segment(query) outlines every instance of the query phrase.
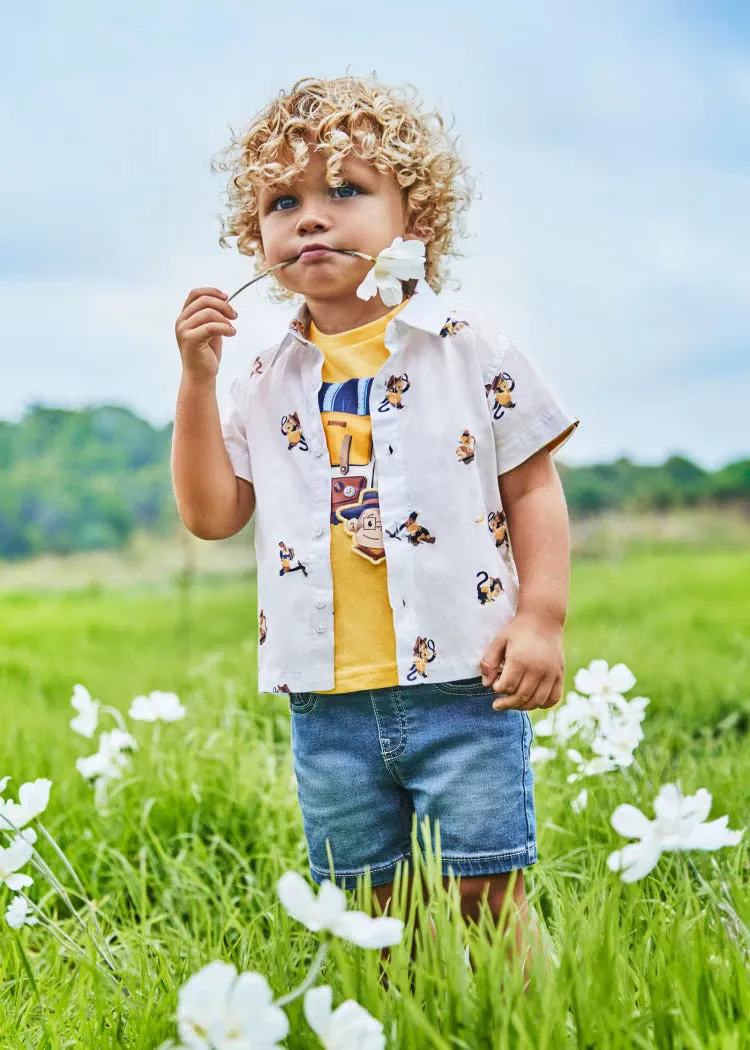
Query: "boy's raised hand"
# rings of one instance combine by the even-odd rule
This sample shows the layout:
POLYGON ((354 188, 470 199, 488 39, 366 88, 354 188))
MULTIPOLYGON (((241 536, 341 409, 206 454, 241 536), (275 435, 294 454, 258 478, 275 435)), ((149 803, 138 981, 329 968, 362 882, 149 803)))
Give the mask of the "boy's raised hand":
POLYGON ((493 709, 513 709, 528 710, 553 707, 561 698, 564 674, 564 656, 562 640, 562 628, 528 614, 518 614, 489 644, 480 662, 483 685, 491 685, 499 695, 493 702, 493 709))
POLYGON ((229 320, 238 317, 236 310, 226 301, 228 297, 226 293, 214 287, 191 289, 175 324, 175 333, 182 360, 184 373, 198 380, 213 379, 218 373, 222 350, 222 335, 235 335, 236 330, 229 320))

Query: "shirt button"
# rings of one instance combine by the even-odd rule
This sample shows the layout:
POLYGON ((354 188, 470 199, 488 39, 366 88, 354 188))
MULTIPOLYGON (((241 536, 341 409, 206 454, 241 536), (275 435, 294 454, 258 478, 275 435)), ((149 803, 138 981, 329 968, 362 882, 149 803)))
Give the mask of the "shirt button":
POLYGON ((327 629, 326 625, 327 624, 321 623, 316 626, 316 630, 318 634, 323 634, 325 633, 327 629))
POLYGON ((316 607, 319 609, 323 609, 326 605, 326 601, 323 599, 318 599, 316 602, 316 607))

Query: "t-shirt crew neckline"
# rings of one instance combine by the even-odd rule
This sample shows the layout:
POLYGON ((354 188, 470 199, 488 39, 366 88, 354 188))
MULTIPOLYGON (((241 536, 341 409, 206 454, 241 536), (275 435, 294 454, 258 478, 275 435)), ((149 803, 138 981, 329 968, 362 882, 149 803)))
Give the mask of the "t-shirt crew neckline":
POLYGON ((359 343, 383 335, 391 319, 396 316, 409 300, 406 298, 386 314, 362 326, 338 333, 328 334, 319 331, 311 318, 309 326, 309 341, 315 343, 322 351, 335 350, 354 343, 359 343))

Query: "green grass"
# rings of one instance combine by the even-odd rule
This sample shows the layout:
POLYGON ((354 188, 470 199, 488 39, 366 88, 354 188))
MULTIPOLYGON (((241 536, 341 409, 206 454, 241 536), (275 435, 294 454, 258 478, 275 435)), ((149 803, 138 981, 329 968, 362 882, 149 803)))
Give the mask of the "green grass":
MULTIPOLYGON (((3 595, 0 609, 0 773, 13 775, 9 791, 25 780, 48 775, 54 782, 45 823, 71 859, 108 932, 129 996, 92 967, 61 954, 50 934, 36 927, 14 935, 0 919, 0 1048, 152 1049, 175 1034, 176 989, 204 963, 220 958, 265 974, 278 997, 301 981, 317 949, 317 938, 287 916, 276 897, 275 882, 290 867, 307 875, 306 850, 292 772, 286 699, 256 693, 254 591, 251 579, 198 584, 189 598, 170 588, 3 595), (130 776, 114 795, 109 816, 100 816, 73 762, 95 746, 68 728, 72 687, 78 682, 125 713, 136 693, 176 689, 189 710, 187 719, 171 726, 134 728, 140 747, 130 776)), ((590 780, 588 809, 576 817, 569 806, 580 785, 567 785, 563 768, 537 767, 536 788, 540 863, 527 871, 527 892, 548 929, 561 966, 535 978, 528 995, 488 922, 467 929, 457 916, 457 895, 441 891, 433 862, 426 865, 439 944, 421 936, 411 988, 409 947, 414 917, 389 962, 392 993, 378 982, 378 955, 335 941, 321 976, 334 989, 334 1007, 351 996, 383 1022, 389 1046, 405 1050, 477 1048, 646 1047, 738 1049, 750 1045, 750 994, 747 981, 750 865, 746 843, 711 854, 668 855, 643 882, 626 886, 606 868, 606 855, 624 843, 608 823, 615 805, 630 800, 649 814, 657 786, 677 778, 687 794, 704 785, 713 794, 712 818, 728 813, 732 829, 748 824, 750 767, 750 556, 738 552, 701 552, 632 555, 617 562, 589 561, 574 564, 570 617, 566 627, 567 689, 577 668, 598 657, 628 664, 638 679, 633 693, 650 697, 636 769, 590 780), (463 945, 468 937, 477 963, 475 975, 463 965, 463 945)), ((38 876, 31 893, 73 938, 81 939, 65 909, 38 876)), ((315 1047, 298 1000, 290 1006, 290 1048, 315 1047)), ((366 907, 364 890, 351 906, 366 907)), ((0 915, 10 895, 0 890, 0 915)))

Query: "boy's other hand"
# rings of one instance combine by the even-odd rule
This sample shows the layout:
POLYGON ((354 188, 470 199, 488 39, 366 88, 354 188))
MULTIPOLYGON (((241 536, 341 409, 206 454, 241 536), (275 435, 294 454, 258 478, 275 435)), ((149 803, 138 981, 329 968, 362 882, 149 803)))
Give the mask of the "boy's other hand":
POLYGON ((493 701, 493 709, 513 709, 528 710, 553 707, 561 699, 565 666, 562 639, 562 627, 525 613, 516 616, 489 644, 480 663, 483 685, 491 684, 497 694, 504 694, 493 701))
POLYGON ((226 301, 228 297, 226 293, 215 288, 207 287, 191 289, 175 324, 175 333, 183 364, 183 371, 192 378, 206 381, 215 378, 218 372, 222 351, 222 335, 236 335, 236 330, 229 320, 238 317, 236 310, 226 301))

